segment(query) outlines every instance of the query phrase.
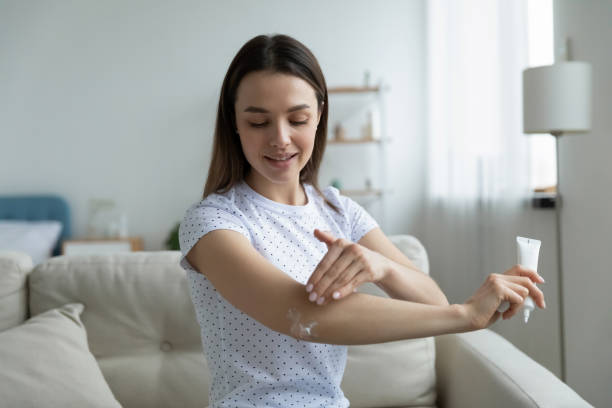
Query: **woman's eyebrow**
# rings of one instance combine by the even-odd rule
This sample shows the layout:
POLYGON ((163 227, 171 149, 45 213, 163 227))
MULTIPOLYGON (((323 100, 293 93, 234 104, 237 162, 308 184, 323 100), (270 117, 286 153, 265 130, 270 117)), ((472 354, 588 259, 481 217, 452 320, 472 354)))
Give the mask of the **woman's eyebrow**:
MULTIPOLYGON (((243 111, 245 112, 264 113, 268 113, 270 112, 265 109, 260 107, 249 106, 243 111)), ((305 109, 309 109, 310 107, 309 105, 305 104, 300 104, 302 105, 297 105, 292 107, 287 110, 287 113, 293 112, 299 110, 305 109)))

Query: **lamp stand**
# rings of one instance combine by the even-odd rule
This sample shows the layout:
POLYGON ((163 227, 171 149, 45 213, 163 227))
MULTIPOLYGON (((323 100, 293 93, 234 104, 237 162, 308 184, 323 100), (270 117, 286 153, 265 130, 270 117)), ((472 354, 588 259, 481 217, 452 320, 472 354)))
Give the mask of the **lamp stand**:
POLYGON ((557 243, 558 265, 559 274, 558 285, 559 310, 560 316, 560 334, 561 364, 561 378, 564 383, 567 383, 566 374, 565 347, 564 311, 563 290, 563 274, 562 261, 561 218, 562 198, 560 192, 560 184, 559 139, 562 135, 564 133, 559 131, 557 132, 551 132, 556 141, 556 155, 557 181, 555 205, 557 232, 557 243))

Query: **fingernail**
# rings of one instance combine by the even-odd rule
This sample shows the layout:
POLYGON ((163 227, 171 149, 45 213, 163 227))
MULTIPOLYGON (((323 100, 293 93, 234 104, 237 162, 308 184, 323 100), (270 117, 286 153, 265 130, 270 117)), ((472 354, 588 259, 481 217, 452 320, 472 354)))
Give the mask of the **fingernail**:
POLYGON ((313 288, 313 284, 308 284, 307 288, 306 286, 306 291, 309 292, 311 292, 313 288))
POLYGON ((309 300, 312 302, 316 300, 317 298, 317 294, 316 292, 312 292, 309 297, 309 300))
POLYGON ((335 292, 334 292, 332 296, 333 296, 334 299, 338 299, 340 297, 340 293, 337 291, 335 292))
POLYGON ((543 301, 544 308, 546 308, 546 303, 547 302, 543 301))
POLYGON ((320 297, 317 301, 317 304, 320 305, 324 302, 324 297, 320 297))

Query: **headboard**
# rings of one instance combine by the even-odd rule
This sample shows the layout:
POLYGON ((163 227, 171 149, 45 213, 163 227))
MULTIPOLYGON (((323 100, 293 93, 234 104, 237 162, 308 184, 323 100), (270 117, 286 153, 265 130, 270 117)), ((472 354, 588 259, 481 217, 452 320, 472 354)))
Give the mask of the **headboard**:
POLYGON ((53 251, 53 257, 61 254, 61 242, 71 237, 71 224, 70 209, 66 201, 61 196, 50 194, 39 195, 0 195, 0 219, 33 221, 52 220, 60 221, 64 225, 56 246, 53 251))

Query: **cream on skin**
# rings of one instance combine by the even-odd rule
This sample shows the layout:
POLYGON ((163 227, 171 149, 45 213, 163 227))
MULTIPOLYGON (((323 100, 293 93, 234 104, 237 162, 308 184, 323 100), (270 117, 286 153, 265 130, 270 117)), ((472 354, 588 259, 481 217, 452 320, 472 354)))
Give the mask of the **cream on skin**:
POLYGON ((315 321, 301 322, 301 315, 297 309, 292 308, 288 310, 287 317, 291 322, 290 333, 295 337, 299 339, 305 340, 314 339, 315 337, 313 330, 318 323, 315 321))
MULTIPOLYGON (((539 255, 539 250, 541 245, 541 241, 523 237, 516 237, 517 247, 518 263, 523 266, 537 272, 538 259, 539 255)), ((531 296, 527 296, 524 301, 523 306, 523 310, 524 322, 527 323, 531 312, 535 309, 535 304, 531 296)), ((506 311, 510 306, 509 301, 503 301, 500 305, 497 310, 502 313, 506 311)))

